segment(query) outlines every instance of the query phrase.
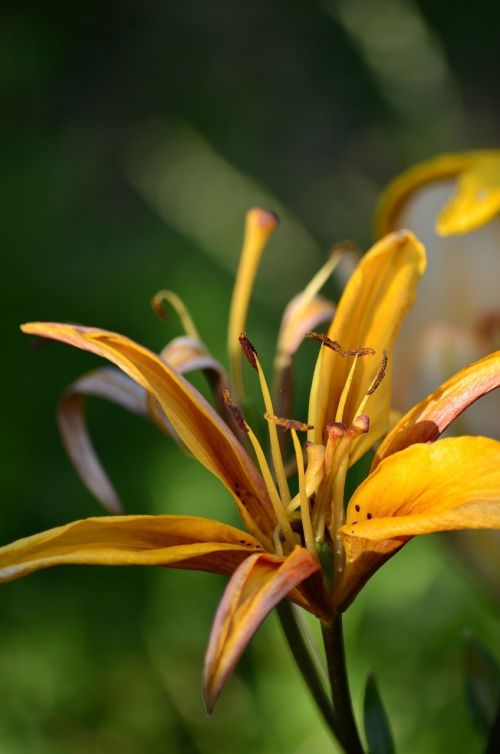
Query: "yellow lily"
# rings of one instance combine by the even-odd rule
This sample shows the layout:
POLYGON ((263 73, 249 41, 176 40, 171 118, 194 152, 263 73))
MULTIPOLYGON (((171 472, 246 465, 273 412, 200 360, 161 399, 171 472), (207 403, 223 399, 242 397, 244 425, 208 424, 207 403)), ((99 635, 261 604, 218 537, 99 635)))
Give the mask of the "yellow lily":
MULTIPOLYGON (((388 432, 390 421, 392 348, 401 323, 414 298, 417 283, 425 268, 425 250, 410 231, 387 235, 363 257, 345 289, 326 336, 308 330, 331 313, 332 306, 317 294, 336 262, 335 254, 293 303, 283 321, 275 382, 283 390, 294 353, 306 334, 322 343, 312 383, 308 425, 278 415, 256 350, 242 332, 257 262, 277 218, 261 210, 251 210, 230 318, 229 348, 240 401, 245 391, 241 359, 244 352, 260 381, 269 436, 271 463, 227 387, 223 387, 227 423, 179 371, 196 362, 197 333, 184 317, 188 343, 159 356, 121 335, 99 329, 56 323, 31 323, 21 327, 25 332, 64 342, 103 357, 117 366, 146 397, 147 413, 222 482, 233 497, 247 532, 216 521, 187 516, 120 516, 93 518, 59 527, 0 548, 0 580, 8 581, 46 567, 67 563, 156 565, 206 570, 231 576, 216 616, 206 656, 204 690, 207 709, 211 709, 249 639, 270 610, 286 596, 328 624, 336 612, 344 610, 375 569, 415 534, 445 529, 500 527, 500 443, 484 438, 464 438, 435 441, 454 418, 480 396, 499 386, 500 353, 465 369, 402 419, 382 441, 371 473, 354 494, 344 514, 344 486, 349 467, 388 432), (290 492, 278 427, 290 430, 298 479, 297 495, 290 492), (307 429, 306 464, 297 433, 307 429), (257 466, 245 447, 252 446, 257 466)), ((82 439, 81 396, 93 391, 81 383, 69 393, 80 397, 68 415, 74 457, 78 456, 78 438, 82 439)), ((205 351, 203 368, 215 367, 205 351)), ((110 388, 106 396, 118 400, 118 393, 110 388)), ((105 395, 99 376, 97 394, 105 395)), ((88 442, 82 452, 90 459, 88 442)))
MULTIPOLYGON (((376 231, 378 238, 403 227, 412 229, 424 243, 428 254, 428 273, 423 280, 418 302, 406 321, 397 349, 397 368, 396 405, 405 410, 438 383, 449 377, 458 369, 499 347, 500 319, 497 284, 499 269, 498 248, 500 229, 500 150, 481 150, 439 156, 409 169, 391 183, 381 199, 376 220, 376 231)), ((470 412, 462 423, 462 431, 498 435, 498 415, 500 400, 499 396, 483 403, 470 412)))
MULTIPOLYGON (((424 278, 416 305, 406 319, 395 353, 396 378, 394 403, 397 408, 406 410, 459 369, 500 347, 500 313, 497 281, 500 273, 499 245, 500 239, 500 150, 481 150, 435 157, 407 170, 390 184, 381 199, 376 222, 376 234, 382 236, 401 227, 411 228, 425 244, 428 255, 428 273, 424 278)), ((464 531, 446 539, 448 543, 470 567, 500 600, 500 554, 498 533, 485 531, 481 533, 464 531)), ((454 433, 481 434, 499 438, 500 391, 468 410, 454 428, 454 433)))

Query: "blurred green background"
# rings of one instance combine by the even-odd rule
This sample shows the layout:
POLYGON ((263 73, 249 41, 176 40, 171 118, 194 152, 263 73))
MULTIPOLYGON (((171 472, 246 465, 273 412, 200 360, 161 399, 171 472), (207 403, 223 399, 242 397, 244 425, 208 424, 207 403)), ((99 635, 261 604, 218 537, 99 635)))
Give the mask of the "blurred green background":
MULTIPOLYGON (((98 363, 93 357, 56 345, 34 350, 17 326, 30 319, 76 321, 122 331, 156 350, 180 331, 174 318, 161 324, 149 309, 149 296, 164 286, 175 290, 187 301, 203 335, 217 357, 224 359, 225 323, 246 208, 257 203, 278 211, 284 219, 260 270, 248 328, 269 366, 283 304, 313 273, 331 244, 348 237, 363 248, 371 241, 374 202, 388 179, 410 164, 444 150, 498 146, 498 32, 500 9, 496 2, 327 0, 132 2, 26 2, 3 6, 0 30, 2 296, 3 384, 1 537, 3 542, 102 511, 77 479, 61 447, 54 417, 59 394, 76 376, 98 363)), ((0 634, 0 752, 7 754, 214 753, 304 754, 334 749, 287 655, 275 617, 271 615, 252 642, 210 721, 205 717, 201 697, 201 669, 210 623, 225 582, 216 576, 159 570, 74 567, 42 573, 2 587, 0 634)), ((413 542, 372 580, 346 616, 347 640, 355 705, 359 711, 365 675, 371 668, 379 679, 400 752, 479 752, 482 744, 467 714, 463 690, 463 632, 470 629, 494 649, 497 611, 492 599, 436 537, 413 542)), ((148 424, 114 407, 90 400, 88 417, 97 446, 129 512, 190 512, 235 521, 232 505, 219 484, 148 424)))

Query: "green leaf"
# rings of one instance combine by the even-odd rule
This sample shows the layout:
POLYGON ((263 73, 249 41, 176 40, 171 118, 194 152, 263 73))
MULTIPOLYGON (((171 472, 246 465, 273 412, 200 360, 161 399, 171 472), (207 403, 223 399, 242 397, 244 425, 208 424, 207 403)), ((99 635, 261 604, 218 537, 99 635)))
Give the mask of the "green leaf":
POLYGON ((500 699, 500 668, 496 659, 475 637, 467 637, 465 657, 466 670, 465 687, 467 702, 473 719, 478 729, 484 736, 488 735, 493 724, 500 699))
POLYGON ((389 724, 388 718, 384 709, 374 676, 370 673, 367 678, 364 701, 364 718, 365 732, 368 745, 369 754, 395 754, 394 744, 389 724))

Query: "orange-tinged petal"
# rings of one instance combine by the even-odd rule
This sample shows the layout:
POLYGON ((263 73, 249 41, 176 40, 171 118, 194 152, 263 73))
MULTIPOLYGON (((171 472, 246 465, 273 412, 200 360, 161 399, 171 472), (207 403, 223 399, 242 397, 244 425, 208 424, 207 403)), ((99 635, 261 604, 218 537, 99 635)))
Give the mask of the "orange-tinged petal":
POLYGON ((318 561, 303 548, 297 546, 287 558, 261 553, 254 554, 247 558, 235 572, 227 586, 216 614, 205 659, 204 680, 204 695, 207 711, 212 711, 216 701, 242 653, 256 630, 275 605, 288 595, 303 581, 320 568, 318 561))
POLYGON ((356 490, 348 505, 346 524, 341 528, 346 552, 346 566, 335 596, 336 604, 344 610, 368 578, 413 535, 449 530, 492 528, 500 528, 500 442, 484 437, 452 437, 433 443, 413 445, 384 459, 379 465, 356 490))
MULTIPOLYGON (((402 320, 414 300, 417 283, 425 268, 425 252, 423 247, 410 231, 400 231, 383 238, 364 256, 346 286, 328 333, 329 337, 340 344, 344 350, 365 347, 373 348, 377 354, 359 357, 342 420, 348 424, 352 423, 358 408, 377 373, 384 349, 389 353, 389 366, 384 380, 369 399, 363 411, 370 416, 370 431, 359 441, 353 463, 386 431, 389 420, 391 391, 391 350, 402 320)), ((352 364, 352 357, 344 357, 324 347, 313 380, 309 421, 315 428, 309 436, 313 442, 323 442, 326 425, 334 421, 338 404, 352 364)))
POLYGON ((372 463, 373 470, 383 458, 416 443, 434 441, 443 433, 454 419, 479 398, 500 386, 500 350, 461 370, 406 414, 399 421, 382 442, 372 463))
POLYGON ((61 341, 96 354, 113 362, 137 383, 143 387, 157 400, 171 425, 186 446, 200 462, 222 481, 236 500, 240 514, 247 528, 264 543, 269 544, 275 525, 275 521, 268 495, 261 477, 245 450, 227 426, 198 391, 154 353, 121 335, 98 329, 54 323, 32 323, 22 326, 23 331, 61 341))
POLYGON ((207 571, 230 575, 248 555, 260 549, 260 543, 248 533, 216 521, 192 516, 166 516, 116 516, 84 519, 25 538, 0 548, 0 582, 10 581, 41 569, 68 564, 111 565, 153 565, 207 571))
POLYGON ((120 513, 123 509, 120 499, 99 460, 89 435, 85 417, 85 396, 100 397, 122 406, 130 411, 146 418, 149 417, 147 391, 117 369, 104 367, 84 375, 67 388, 61 399, 58 410, 58 422, 63 442, 77 472, 84 484, 101 503, 111 512, 120 513))
POLYGON ((410 168, 392 182, 384 193, 378 209, 376 221, 376 234, 380 237, 394 230, 398 224, 398 217, 406 203, 417 190, 427 185, 452 179, 457 179, 457 189, 436 220, 436 228, 439 235, 449 235, 466 233, 484 225, 500 211, 500 150, 480 150, 468 152, 442 155, 410 168))

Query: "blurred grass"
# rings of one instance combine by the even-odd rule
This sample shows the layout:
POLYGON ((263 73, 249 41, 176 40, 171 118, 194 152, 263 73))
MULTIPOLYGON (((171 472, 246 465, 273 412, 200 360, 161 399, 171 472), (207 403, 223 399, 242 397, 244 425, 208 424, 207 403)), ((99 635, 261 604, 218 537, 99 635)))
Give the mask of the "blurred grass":
MULTIPOLYGON (((283 301, 303 284, 331 244, 348 236, 364 248, 370 240, 374 199, 386 180, 409 163, 443 149, 493 145, 499 118, 492 30, 497 28, 498 4, 482 3, 474 14, 449 2, 400 4, 408 13, 394 22, 424 34, 446 75, 439 81, 453 107, 435 108, 426 97, 426 53, 420 58, 421 76, 404 78, 395 56, 382 69, 370 46, 371 3, 356 3, 357 15, 346 17, 346 3, 198 3, 188 0, 182 3, 29 4, 4 8, 0 35, 5 63, 0 69, 0 99, 3 106, 0 196, 2 212, 2 486, 1 530, 3 542, 73 519, 101 513, 98 505, 80 485, 61 449, 54 418, 57 397, 69 382, 96 363, 91 357, 55 345, 32 351, 17 324, 30 319, 60 319, 104 326, 121 331, 156 349, 178 332, 175 320, 160 324, 148 309, 150 294, 167 285, 185 298, 216 356, 224 360, 225 322, 243 222, 242 208, 217 180, 216 165, 224 165, 248 187, 244 199, 253 205, 264 194, 274 198, 301 231, 275 236, 259 278, 248 330, 269 364, 283 301), (182 195, 170 160, 170 187, 163 210, 130 180, 130 160, 152 125, 184 161, 182 195), (411 99, 419 87, 420 118, 412 108, 398 109, 387 95, 387 65, 398 73, 397 86, 411 99), (172 134, 182 122, 212 156, 207 171, 190 146, 182 155, 172 134), (202 224, 214 185, 218 187, 211 236, 202 224), (182 199, 183 225, 170 209, 182 199)), ((9 754, 143 753, 307 752, 333 749, 283 645, 274 616, 268 619, 253 641, 211 720, 205 718, 199 688, 203 653, 223 580, 209 575, 135 569, 68 568, 41 573, 3 587, 0 632, 0 751, 9 754)), ((480 752, 481 746, 464 707, 461 635, 470 628, 492 648, 498 647, 495 605, 434 537, 412 542, 371 581, 347 615, 347 637, 355 703, 359 712, 365 674, 371 668, 377 675, 400 752, 480 752)), ((88 414, 95 442, 130 512, 190 512, 236 520, 230 501, 216 482, 145 423, 114 408, 91 401, 88 414)), ((309 367, 307 343, 301 358, 302 385, 309 367)))

